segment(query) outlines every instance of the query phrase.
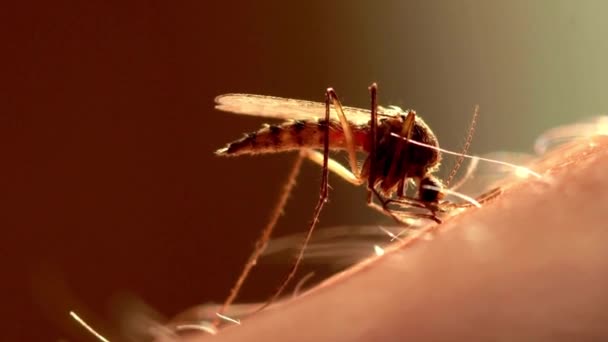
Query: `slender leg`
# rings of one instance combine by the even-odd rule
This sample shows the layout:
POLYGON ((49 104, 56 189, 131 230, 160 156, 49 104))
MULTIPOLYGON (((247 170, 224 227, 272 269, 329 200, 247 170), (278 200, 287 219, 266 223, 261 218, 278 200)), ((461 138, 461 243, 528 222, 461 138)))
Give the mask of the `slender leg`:
MULTIPOLYGON (((320 190, 319 199, 313 213, 313 217, 309 227, 308 232, 290 271, 273 296, 261 307, 257 311, 261 310, 272 303, 279 297, 295 274, 303 258, 305 249, 309 242, 320 215, 322 209, 328 197, 328 177, 329 169, 328 165, 329 161, 329 129, 330 107, 331 101, 336 106, 336 110, 343 116, 345 116, 336 98, 335 93, 330 87, 326 92, 326 109, 324 127, 325 132, 324 141, 322 175, 320 190)), ((351 141, 353 153, 354 151, 354 142, 351 141)), ((353 164, 356 165, 356 159, 353 164)), ((350 128, 348 123, 345 124, 350 128)), ((352 133, 350 137, 352 140, 352 133)))
POLYGON ((399 204, 405 207, 415 207, 431 211, 431 214, 427 214, 423 213, 404 210, 398 212, 400 215, 410 217, 430 219, 441 224, 441 220, 435 215, 434 211, 429 208, 427 204, 423 203, 416 199, 405 197, 398 200, 394 199, 386 199, 375 189, 371 189, 372 193, 383 206, 379 206, 371 201, 368 205, 377 210, 381 211, 394 219, 399 223, 406 224, 403 220, 399 219, 395 212, 389 208, 389 205, 394 203, 399 204))
MULTIPOLYGON (((229 295, 218 313, 223 314, 234 301, 247 276, 264 250, 272 232, 290 194, 304 157, 322 165, 322 176, 319 199, 314 211, 307 235, 296 259, 288 275, 270 300, 260 308, 256 312, 269 305, 278 298, 295 274, 303 258, 303 254, 311 237, 328 194, 328 174, 330 170, 354 185, 361 185, 364 181, 360 175, 360 170, 356 160, 356 151, 353 134, 337 95, 333 89, 327 88, 325 101, 326 109, 324 127, 319 127, 325 130, 323 154, 306 148, 302 150, 292 169, 279 201, 276 206, 270 219, 262 234, 256 243, 255 249, 250 257, 236 283, 231 290, 229 295), (330 108, 333 104, 341 123, 346 143, 349 160, 350 171, 342 165, 329 157, 329 128, 330 108)), ((399 200, 385 199, 375 190, 373 182, 376 174, 375 156, 377 141, 377 86, 375 82, 369 87, 371 100, 370 138, 371 143, 369 157, 371 161, 368 182, 368 192, 367 201, 371 207, 391 217, 401 224, 407 225, 407 223, 398 217, 388 206, 394 203, 402 205, 430 209, 424 203, 404 196, 404 180, 400 182, 398 188, 399 200), (382 206, 373 203, 373 196, 377 197, 382 206)), ((415 113, 409 111, 401 135, 410 140, 415 117, 415 113)), ((442 222, 434 215, 404 211, 398 213, 402 216, 431 219, 437 222, 442 222)), ((477 107, 471 126, 469 136, 465 145, 465 150, 469 146, 478 112, 477 107)), ((403 146, 407 144, 407 139, 404 144, 397 148, 396 154, 400 153, 403 146)), ((451 171, 455 174, 460 164, 451 171)), ((220 321, 215 321, 216 326, 220 321)), ((391 171, 395 170, 391 166, 391 171)))
POLYGON ((476 199, 479 203, 483 204, 488 202, 488 201, 492 200, 498 196, 503 193, 502 188, 498 187, 492 189, 481 195, 476 199))
MULTIPOLYGON (((360 172, 356 160, 356 151, 352 132, 337 96, 334 90, 330 88, 326 92, 326 108, 324 146, 324 152, 320 153, 310 149, 302 149, 289 177, 286 186, 269 222, 263 231, 262 235, 256 243, 254 251, 250 257, 236 283, 231 290, 230 294, 218 313, 222 315, 235 300, 247 276, 264 250, 278 219, 285 205, 288 196, 293 186, 303 158, 307 158, 322 166, 322 176, 320 198, 315 209, 308 233, 297 257, 288 275, 270 300, 257 310, 261 310, 277 299, 290 281, 295 275, 320 214, 322 208, 327 198, 328 174, 330 170, 354 185, 361 185, 363 182, 359 176, 360 172), (345 137, 351 170, 347 170, 344 166, 329 157, 329 126, 330 104, 333 105, 340 119, 345 137)), ((220 320, 216 320, 213 324, 218 325, 220 320)))
MULTIPOLYGON (((405 224, 405 222, 399 219, 388 207, 389 204, 394 203, 428 209, 427 205, 415 199, 411 199, 403 197, 401 201, 384 199, 374 188, 373 180, 375 179, 376 168, 374 164, 375 158, 377 139, 377 84, 373 83, 369 88, 371 101, 370 136, 370 150, 368 158, 371 161, 368 182, 368 204, 375 209, 379 210, 393 218, 399 223, 405 224), (382 207, 376 205, 373 201, 374 194, 382 204, 382 207)), ((349 154, 349 161, 352 172, 349 172, 344 166, 329 158, 329 170, 355 185, 360 185, 365 181, 360 178, 359 168, 356 163, 354 143, 348 122, 336 94, 332 89, 327 89, 330 97, 341 121, 347 144, 347 150, 349 154)), ((409 111, 400 134, 410 140, 415 122, 415 112, 409 111)), ((419 218, 422 217, 431 219, 437 222, 441 221, 434 215, 419 213, 410 213, 400 212, 400 214, 419 218)), ((315 151, 309 150, 304 152, 309 159, 319 164, 323 155, 315 151)), ((396 149, 396 155, 400 154, 403 148, 407 144, 407 140, 396 149)), ((403 195, 404 189, 404 180, 399 185, 400 191, 403 195)), ((389 172, 396 172, 394 165, 389 172)))
MULTIPOLYGON (((247 277, 251 270, 255 265, 258 259, 265 249, 278 220, 282 213, 288 198, 291 193, 300 170, 303 158, 302 154, 298 156, 289 174, 278 201, 271 215, 270 219, 256 242, 254 250, 250 256, 234 286, 231 289, 229 295, 218 312, 220 315, 224 314, 229 307, 235 300, 247 277)), ((213 323, 217 327, 220 323, 220 319, 216 318, 213 323)))
MULTIPOLYGON (((497 197, 503 193, 503 188, 497 187, 486 192, 475 198, 476 201, 480 204, 485 204, 497 197)), ((442 206, 444 210, 448 210, 458 208, 468 208, 475 207, 470 203, 459 203, 443 202, 442 206)))
MULTIPOLYGON (((428 207, 416 200, 400 196, 402 201, 394 202, 396 200, 385 199, 375 188, 374 182, 377 169, 375 156, 377 147, 377 112, 378 108, 377 93, 378 87, 376 83, 372 83, 369 88, 371 101, 370 136, 370 150, 369 155, 370 165, 368 183, 368 192, 367 201, 369 206, 388 215, 402 225, 407 223, 400 219, 389 209, 388 205, 392 203, 400 203, 406 205, 414 206, 422 208, 428 207), (372 202, 374 195, 382 203, 382 207, 372 202)), ((415 112, 409 111, 404 123, 401 134, 408 139, 411 139, 412 130, 415 123, 415 112)), ((402 212, 400 213, 407 216, 427 218, 439 222, 441 221, 433 214, 413 213, 402 212)), ((398 190, 398 194, 404 195, 404 179, 399 183, 398 190)), ((399 145, 396 153, 400 154, 403 145, 399 145)), ((390 172, 395 172, 392 166, 390 172)))
MULTIPOLYGON (((395 215, 394 211, 389 208, 389 204, 398 204, 404 206, 415 207, 423 209, 428 209, 429 206, 415 199, 404 197, 398 200, 396 199, 384 199, 374 188, 373 192, 382 204, 382 206, 376 204, 372 202, 368 203, 372 208, 381 212, 391 217, 400 224, 408 224, 395 215)), ((328 160, 328 167, 330 171, 352 184, 357 186, 363 184, 364 180, 357 177, 345 167, 342 164, 330 158, 328 160)), ((318 164, 322 165, 324 155, 322 153, 309 149, 303 149, 301 152, 305 157, 318 164)), ((433 215, 412 212, 400 211, 399 214, 406 216, 420 218, 428 218, 437 221, 437 218, 433 215)))
POLYGON ((377 91, 378 87, 376 83, 372 83, 368 89, 370 92, 370 111, 371 115, 370 120, 370 151, 368 157, 370 161, 369 173, 367 191, 368 189, 367 200, 368 204, 371 204, 373 200, 372 190, 374 189, 376 176, 376 167, 375 162, 376 158, 377 138, 377 111, 378 107, 377 98, 377 91))
POLYGON ((379 212, 392 218, 397 224, 402 225, 407 227, 411 224, 404 220, 400 216, 415 218, 419 219, 420 218, 433 220, 438 223, 442 223, 436 221, 434 216, 429 214, 409 212, 405 211, 394 211, 386 208, 373 202, 368 204, 371 208, 379 212))
MULTIPOLYGON (((363 184, 364 180, 360 178, 341 164, 330 157, 328 160, 328 167, 330 171, 339 176, 350 183, 357 186, 363 184)), ((321 166, 323 166, 324 158, 324 154, 314 150, 305 148, 301 150, 301 154, 312 161, 321 166)))
MULTIPOLYGON (((342 127, 347 148, 347 152, 349 157, 349 165, 353 174, 359 176, 360 174, 359 166, 357 165, 356 156, 356 150, 355 146, 354 137, 349 123, 345 115, 341 104, 338 98, 336 92, 331 88, 327 88, 326 96, 333 105, 339 118, 342 127)), ((326 117, 326 123, 329 119, 329 116, 326 117)))
MULTIPOLYGON (((396 143, 397 145, 395 149, 395 156, 394 160, 401 160, 406 158, 401 157, 401 153, 407 145, 411 139, 412 134, 415 121, 416 114, 412 111, 408 111, 406 118, 405 118, 402 126, 402 130, 400 135, 407 139, 399 139, 396 143)), ((396 172, 397 168, 397 163, 393 162, 391 166, 388 173, 387 178, 393 178, 396 172)))
POLYGON ((469 128, 466 140, 461 153, 454 165, 449 175, 444 183, 447 188, 457 173, 463 162, 466 153, 467 153, 472 141, 473 136, 475 131, 477 121, 479 114, 479 105, 474 106, 474 111, 469 128))

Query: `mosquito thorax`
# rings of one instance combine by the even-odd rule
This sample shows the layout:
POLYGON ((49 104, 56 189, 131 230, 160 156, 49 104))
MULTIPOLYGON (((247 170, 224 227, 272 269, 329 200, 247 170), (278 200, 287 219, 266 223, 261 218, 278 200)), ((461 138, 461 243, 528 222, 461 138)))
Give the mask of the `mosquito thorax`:
MULTIPOLYGON (((374 177, 373 183, 379 186, 380 190, 387 195, 392 194, 400 183, 410 178, 420 180, 427 178, 438 168, 441 158, 441 153, 437 150, 422 146, 407 143, 405 140, 397 138, 393 134, 401 135, 405 120, 403 115, 379 119, 376 140, 376 149, 373 164, 369 155, 364 164, 363 175, 367 178, 370 174, 369 165, 374 164, 377 168, 374 177)), ((438 142, 436 136, 428 126, 420 117, 416 115, 410 138, 414 140, 431 146, 438 147, 438 142)), ((368 141, 368 152, 371 145, 368 141)))

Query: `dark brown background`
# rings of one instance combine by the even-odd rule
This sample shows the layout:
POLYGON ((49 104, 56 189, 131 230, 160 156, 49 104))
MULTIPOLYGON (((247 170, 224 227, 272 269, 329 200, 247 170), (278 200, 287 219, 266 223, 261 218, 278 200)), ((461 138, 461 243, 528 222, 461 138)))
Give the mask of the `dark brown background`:
MULTIPOLYGON (((246 131, 257 129, 264 120, 214 112, 213 97, 224 92, 248 92, 320 100, 327 85, 335 87, 347 105, 367 106, 367 86, 373 81, 379 82, 381 103, 415 108, 432 126, 446 148, 459 149, 474 103, 483 108, 472 151, 479 153, 496 150, 529 150, 535 136, 549 127, 606 111, 608 99, 605 95, 607 45, 604 3, 588 1, 581 4, 549 0, 487 4, 483 1, 394 1, 381 6, 348 1, 287 3, 282 1, 226 3, 198 1, 162 2, 31 2, 3 10, 2 49, 3 63, 0 120, 0 149, 3 167, 0 176, 3 277, 3 334, 14 340, 91 339, 66 316, 69 309, 76 308, 103 329, 110 325, 112 296, 129 291, 168 316, 199 303, 224 299, 269 213, 293 155, 217 159, 212 152, 246 131)), ((322 219, 322 226, 379 221, 379 217, 364 207, 363 192, 333 178, 331 200, 322 219)), ((320 172, 315 166, 307 165, 279 230, 283 234, 304 229, 314 205, 320 172)), ((264 299, 282 276, 269 274, 250 281, 242 299, 264 299)))

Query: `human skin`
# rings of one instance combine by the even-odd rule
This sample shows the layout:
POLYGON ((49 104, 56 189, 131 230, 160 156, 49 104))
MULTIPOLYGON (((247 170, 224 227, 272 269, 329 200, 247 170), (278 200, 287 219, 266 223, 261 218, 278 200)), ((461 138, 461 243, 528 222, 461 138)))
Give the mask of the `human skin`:
MULTIPOLYGON (((482 208, 469 210, 448 220, 422 238, 411 240, 378 258, 374 258, 330 279, 315 289, 286 303, 272 307, 244 320, 240 326, 229 326, 213 337, 213 341, 310 341, 475 340, 535 341, 592 340, 608 340, 608 224, 605 220, 608 216, 608 139, 597 139, 591 144, 586 140, 553 151, 535 165, 535 169, 543 174, 544 180, 529 179, 518 181, 482 208)), ((202 334, 184 337, 182 341, 202 341, 210 336, 202 334)))

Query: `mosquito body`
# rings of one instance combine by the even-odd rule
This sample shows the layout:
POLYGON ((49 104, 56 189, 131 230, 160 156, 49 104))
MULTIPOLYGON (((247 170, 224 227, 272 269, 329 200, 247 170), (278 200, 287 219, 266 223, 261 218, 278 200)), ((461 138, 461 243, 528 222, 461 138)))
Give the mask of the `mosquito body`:
MULTIPOLYGON (((398 197, 403 197, 408 180, 415 180, 418 185, 418 200, 423 203, 436 205, 442 194, 435 189, 443 187, 441 181, 432 175, 439 167, 441 154, 437 149, 411 144, 395 138, 394 134, 401 135, 405 132, 407 138, 434 147, 438 147, 438 140, 428 125, 412 110, 403 111, 394 107, 386 109, 379 108, 376 133, 372 133, 371 111, 342 106, 342 110, 346 117, 346 130, 338 118, 323 119, 325 104, 298 100, 246 94, 227 94, 216 97, 217 109, 233 112, 264 116, 286 118, 290 113, 300 118, 275 125, 266 125, 258 131, 252 132, 220 149, 216 153, 223 156, 236 156, 246 154, 273 153, 306 149, 323 149, 326 135, 329 139, 329 150, 348 150, 348 134, 352 136, 354 151, 368 153, 359 174, 348 175, 346 179, 357 184, 362 184, 366 180, 385 197, 390 198, 397 192, 398 197), (276 114, 282 107, 286 107, 286 114, 276 114), (375 170, 373 179, 369 179, 372 165, 375 170), (419 185, 431 185, 430 189, 419 185), (375 146, 375 153, 370 153, 373 148, 375 146), (375 144, 371 140, 375 135, 375 144), (293 108, 300 108, 296 113, 293 108)), ((322 159, 318 155, 306 153, 313 160, 318 162, 322 159)))
MULTIPOLYGON (((422 220, 406 221, 395 215, 388 204, 397 203, 407 218, 427 218, 439 222, 437 212, 456 212, 450 209, 476 206, 497 196, 502 192, 502 185, 485 192, 475 199, 453 191, 469 177, 480 160, 501 168, 488 170, 492 174, 504 174, 507 168, 514 176, 526 178, 531 176, 543 181, 543 176, 526 167, 494 159, 465 155, 470 144, 478 112, 476 107, 467 138, 461 154, 439 148, 437 138, 427 124, 412 110, 404 111, 396 107, 382 108, 377 105, 377 87, 374 83, 369 88, 371 95, 371 110, 342 106, 332 88, 326 91, 325 103, 247 94, 227 94, 216 97, 216 109, 233 113, 287 120, 282 124, 268 125, 216 151, 219 156, 236 156, 246 154, 275 153, 296 150, 301 151, 288 176, 284 188, 268 222, 256 244, 253 252, 227 298, 220 307, 197 307, 178 318, 170 325, 155 324, 155 319, 145 320, 145 333, 159 339, 173 338, 183 331, 205 331, 214 335, 222 322, 241 323, 225 314, 235 300, 247 276, 265 250, 297 177, 303 159, 307 158, 322 166, 320 197, 314 210, 313 218, 289 273, 273 296, 262 306, 252 310, 250 305, 238 305, 239 310, 231 310, 235 315, 245 317, 266 307, 275 301, 296 273, 327 197, 329 170, 356 185, 367 183, 369 205, 391 216, 403 224, 389 229, 381 227, 350 227, 324 231, 308 255, 322 259, 342 256, 340 260, 350 265, 354 261, 371 254, 371 241, 357 241, 357 237, 378 230, 403 243, 417 238, 416 234, 408 235, 412 230, 402 228, 420 228, 419 233, 425 233, 436 227, 422 220), (439 167, 442 153, 460 157, 444 183, 432 175, 439 167), (466 176, 449 190, 448 186, 466 156, 472 161, 466 176), (350 170, 328 157, 330 149, 348 151, 350 170), (414 180, 418 186, 416 199, 405 196, 407 182, 414 180), (441 200, 444 194, 456 195, 469 203, 457 204, 441 200), (357 151, 368 155, 360 168, 356 158, 357 151), (426 215, 418 211, 407 212, 411 209, 422 209, 432 212, 426 215), (374 196, 381 202, 382 207, 373 203, 374 196), (339 239, 343 245, 334 242, 339 239)), ((576 137, 590 138, 607 134, 605 117, 600 117, 587 124, 561 127, 550 131, 539 138, 535 147, 542 152, 561 141, 576 137)), ((296 244, 293 236, 274 241, 267 254, 280 254, 282 250, 291 250, 296 244)), ((71 316, 100 340, 107 341, 74 312, 70 312, 71 316)), ((385 249, 373 243, 375 255, 382 255, 385 249)))
MULTIPOLYGON (((324 103, 248 94, 227 94, 216 97, 216 109, 227 112, 287 120, 280 125, 267 125, 255 132, 249 133, 216 152, 220 156, 235 156, 244 154, 273 153, 294 150, 300 151, 280 199, 251 256, 218 314, 225 312, 236 297, 246 277, 264 250, 296 178, 303 158, 309 159, 322 166, 322 174, 319 200, 314 210, 307 234, 290 272, 266 305, 270 304, 279 296, 296 273, 328 195, 328 175, 330 171, 355 185, 367 184, 367 202, 371 207, 388 215, 400 223, 406 224, 405 218, 424 218, 441 222, 437 214, 450 208, 450 202, 441 202, 447 186, 432 174, 439 168, 441 154, 436 136, 425 122, 412 110, 404 111, 396 107, 384 108, 377 105, 377 84, 369 86, 371 101, 370 110, 342 106, 334 90, 330 88, 326 90, 324 103), (349 169, 329 157, 330 149, 345 150, 348 154, 349 169), (416 197, 409 197, 406 193, 410 181, 417 183, 416 197), (357 152, 368 153, 361 167, 357 161, 357 152), (391 204, 398 204, 399 215, 391 208, 391 204), (374 203, 375 197, 382 205, 374 203)), ((464 151, 446 182, 448 184, 462 161, 464 151)), ((472 135, 472 128, 464 148, 469 146, 472 135)), ((478 114, 476 109, 473 122, 478 114)))

